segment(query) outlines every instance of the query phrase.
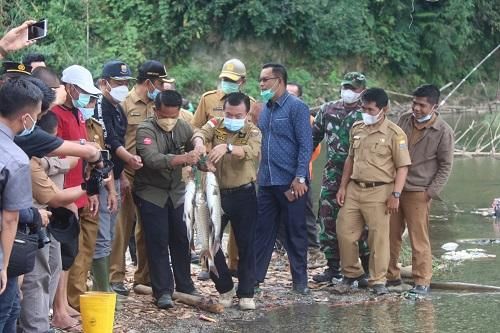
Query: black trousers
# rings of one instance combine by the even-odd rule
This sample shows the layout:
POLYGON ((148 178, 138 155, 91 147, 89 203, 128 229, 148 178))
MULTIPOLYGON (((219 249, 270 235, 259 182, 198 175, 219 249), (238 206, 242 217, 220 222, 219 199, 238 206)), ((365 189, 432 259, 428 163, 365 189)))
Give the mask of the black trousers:
POLYGON ((145 236, 146 249, 149 266, 151 283, 154 297, 158 298, 165 294, 173 295, 175 279, 175 288, 178 292, 189 293, 194 290, 194 285, 191 277, 190 264, 191 260, 190 255, 190 248, 187 236, 187 229, 183 219, 183 204, 175 209, 171 200, 169 199, 165 207, 160 207, 135 195, 134 200, 138 208, 140 214, 145 236), (170 265, 170 257, 172 261, 172 269, 170 265))
MULTIPOLYGON (((255 230, 257 218, 257 202, 255 186, 252 184, 246 187, 233 190, 221 191, 222 207, 224 214, 222 222, 222 231, 230 220, 231 222, 238 250, 239 257, 238 266, 238 278, 239 282, 238 286, 237 295, 240 298, 252 298, 254 295, 255 271, 255 253, 254 248, 255 234, 255 230)), ((214 282, 218 293, 224 293, 230 291, 233 287, 233 283, 231 275, 229 272, 223 252, 219 250, 214 259, 219 275, 218 279, 213 273, 210 273, 211 278, 214 282)))

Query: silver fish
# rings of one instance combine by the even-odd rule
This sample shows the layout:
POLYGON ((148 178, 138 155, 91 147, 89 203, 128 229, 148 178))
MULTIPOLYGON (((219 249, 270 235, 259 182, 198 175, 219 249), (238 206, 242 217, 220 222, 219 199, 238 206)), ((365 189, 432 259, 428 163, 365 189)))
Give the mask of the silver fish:
POLYGON ((210 240, 210 249, 213 256, 216 254, 220 247, 220 242, 222 229, 221 224, 222 216, 223 214, 221 206, 221 197, 218 183, 215 175, 211 172, 207 172, 206 177, 206 185, 205 187, 207 204, 210 212, 210 217, 212 224, 212 232, 210 240))
POLYGON ((210 214, 207 203, 205 194, 202 186, 199 186, 196 191, 195 198, 195 206, 194 213, 195 221, 197 228, 198 236, 202 243, 202 247, 200 253, 200 260, 208 260, 209 270, 215 274, 218 278, 219 275, 214 263, 214 256, 210 248, 210 240, 212 236, 212 224, 210 218, 210 214))
POLYGON ((194 217, 194 202, 195 198, 196 186, 194 180, 190 179, 187 183, 185 189, 184 213, 183 218, 186 225, 187 231, 187 236, 190 244, 191 244, 193 227, 195 215, 194 217))

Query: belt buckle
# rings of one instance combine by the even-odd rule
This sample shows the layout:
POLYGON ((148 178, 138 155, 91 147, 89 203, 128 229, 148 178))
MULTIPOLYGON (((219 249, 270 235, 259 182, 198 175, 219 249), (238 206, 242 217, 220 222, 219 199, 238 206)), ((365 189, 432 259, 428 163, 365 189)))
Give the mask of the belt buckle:
POLYGON ((368 187, 365 185, 367 184, 363 182, 359 182, 360 187, 364 188, 368 187))

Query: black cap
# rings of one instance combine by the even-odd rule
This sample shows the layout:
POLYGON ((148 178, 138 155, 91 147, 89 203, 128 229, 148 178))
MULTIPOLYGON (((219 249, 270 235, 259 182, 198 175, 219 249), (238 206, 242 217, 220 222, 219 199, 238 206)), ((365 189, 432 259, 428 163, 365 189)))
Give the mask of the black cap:
POLYGON ((101 77, 106 78, 110 78, 116 80, 128 80, 133 79, 131 71, 129 66, 123 62, 118 60, 114 60, 106 63, 103 68, 101 77))
POLYGON ((25 65, 21 63, 10 61, 4 61, 2 64, 4 74, 8 73, 17 74, 31 75, 32 67, 28 65, 25 65))
POLYGON ((139 71, 138 76, 139 78, 150 79, 160 79, 165 82, 170 83, 176 82, 174 79, 169 78, 165 66, 161 62, 153 60, 148 60, 139 67, 139 71))
POLYGON ((80 230, 78 220, 75 214, 70 210, 66 208, 62 207, 51 209, 52 213, 52 217, 51 221, 48 226, 49 231, 53 235, 55 239, 62 243, 66 243, 71 242, 78 237, 80 230))

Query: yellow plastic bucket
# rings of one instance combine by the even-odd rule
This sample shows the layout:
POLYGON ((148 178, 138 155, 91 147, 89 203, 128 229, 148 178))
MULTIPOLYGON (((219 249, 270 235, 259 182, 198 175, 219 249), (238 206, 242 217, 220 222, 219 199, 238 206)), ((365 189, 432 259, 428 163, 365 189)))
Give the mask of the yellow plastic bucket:
POLYGON ((113 331, 116 300, 116 293, 108 292, 88 292, 80 296, 80 310, 82 319, 83 329, 84 333, 112 333, 113 331))

